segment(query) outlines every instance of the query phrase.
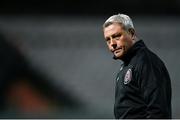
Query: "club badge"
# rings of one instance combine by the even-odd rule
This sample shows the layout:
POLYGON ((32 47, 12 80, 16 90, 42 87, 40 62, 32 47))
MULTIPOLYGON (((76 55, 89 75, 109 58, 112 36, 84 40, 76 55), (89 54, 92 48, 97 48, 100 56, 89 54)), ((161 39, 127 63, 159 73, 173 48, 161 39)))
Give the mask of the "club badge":
POLYGON ((127 84, 131 81, 132 77, 132 70, 130 69, 129 68, 125 75, 124 80, 124 84, 127 84))

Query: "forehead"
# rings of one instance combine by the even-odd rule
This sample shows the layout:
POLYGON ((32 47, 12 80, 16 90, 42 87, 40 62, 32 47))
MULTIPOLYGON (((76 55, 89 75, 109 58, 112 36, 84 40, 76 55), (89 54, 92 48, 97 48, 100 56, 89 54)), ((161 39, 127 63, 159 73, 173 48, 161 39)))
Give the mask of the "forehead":
POLYGON ((114 23, 104 28, 104 34, 105 38, 107 36, 109 36, 116 33, 124 31, 123 30, 122 24, 121 26, 119 23, 114 23))

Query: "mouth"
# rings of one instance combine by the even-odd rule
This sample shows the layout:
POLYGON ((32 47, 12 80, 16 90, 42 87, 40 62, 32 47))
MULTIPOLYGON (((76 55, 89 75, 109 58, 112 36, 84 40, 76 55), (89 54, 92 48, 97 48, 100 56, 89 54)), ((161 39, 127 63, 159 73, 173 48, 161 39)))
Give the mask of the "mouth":
POLYGON ((113 50, 113 53, 116 54, 120 52, 121 52, 122 48, 123 47, 113 50))

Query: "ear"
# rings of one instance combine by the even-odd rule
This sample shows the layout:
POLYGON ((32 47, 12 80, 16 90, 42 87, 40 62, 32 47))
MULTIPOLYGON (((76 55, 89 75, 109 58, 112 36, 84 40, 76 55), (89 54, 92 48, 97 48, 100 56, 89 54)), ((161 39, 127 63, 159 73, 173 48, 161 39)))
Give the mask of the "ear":
POLYGON ((133 28, 129 28, 128 31, 133 37, 135 34, 135 30, 133 28))
POLYGON ((129 28, 131 29, 128 29, 129 34, 131 34, 131 36, 134 40, 135 36, 135 30, 133 28, 129 28))

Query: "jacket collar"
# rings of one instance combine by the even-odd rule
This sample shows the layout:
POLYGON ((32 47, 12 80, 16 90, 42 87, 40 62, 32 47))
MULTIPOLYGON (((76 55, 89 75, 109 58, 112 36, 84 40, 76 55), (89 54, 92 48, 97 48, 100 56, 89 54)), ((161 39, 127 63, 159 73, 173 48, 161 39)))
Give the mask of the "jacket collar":
POLYGON ((144 40, 138 40, 128 51, 123 57, 121 60, 125 63, 123 64, 128 64, 134 56, 139 49, 145 47, 146 47, 146 46, 143 41, 144 40))

